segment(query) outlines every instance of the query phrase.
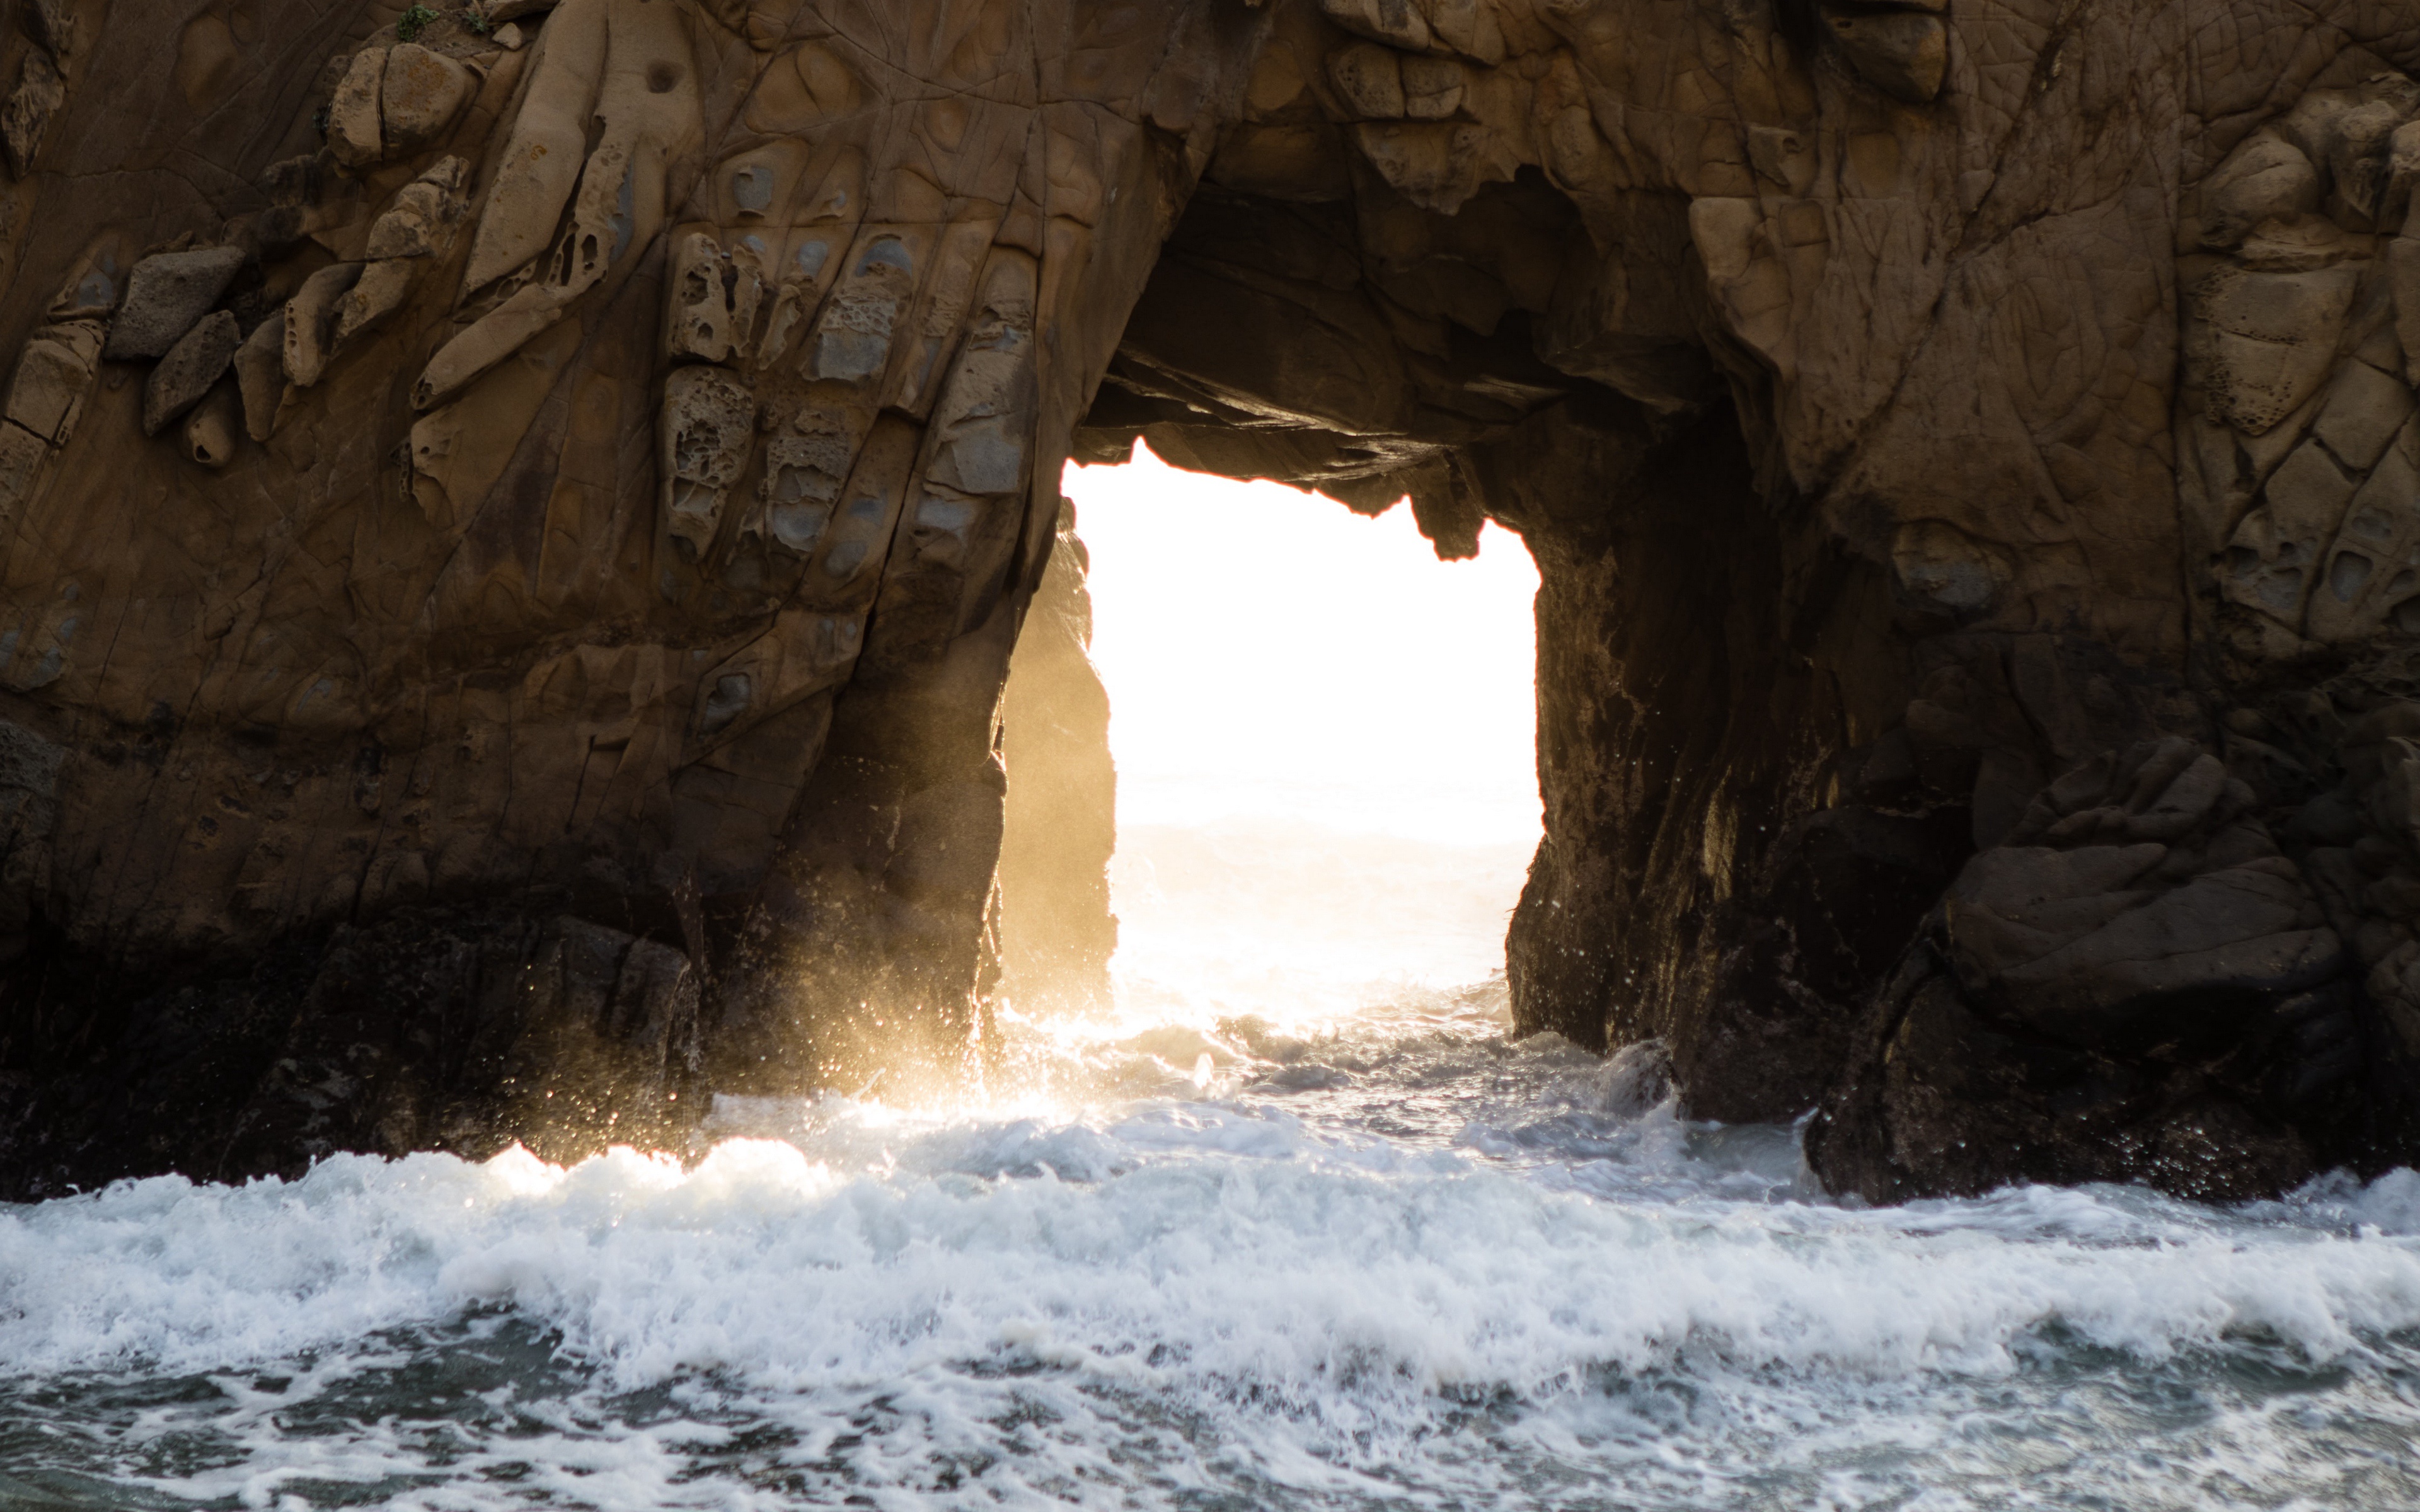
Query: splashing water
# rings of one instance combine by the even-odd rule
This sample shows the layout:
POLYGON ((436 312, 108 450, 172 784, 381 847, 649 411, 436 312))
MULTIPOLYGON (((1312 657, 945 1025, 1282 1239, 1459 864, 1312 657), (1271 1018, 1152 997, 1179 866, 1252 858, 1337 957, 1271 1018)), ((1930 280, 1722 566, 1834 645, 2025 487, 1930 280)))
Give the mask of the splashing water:
POLYGON ((1635 1508, 2381 1507, 2420 1505, 2420 1176, 2321 1182, 2284 1202, 2212 1211, 2123 1188, 2018 1188, 1979 1199, 1864 1211, 1827 1202, 1807 1179, 1790 1129, 1701 1125, 1679 1118, 1652 1049, 1601 1061, 1548 1036, 1514 1042, 1495 957, 1518 852, 1433 847, 1240 823, 1129 834, 1119 894, 1128 938, 1120 1011, 1094 1021, 1009 1022, 1016 1064, 984 1106, 919 1108, 842 1099, 719 1103, 710 1149, 692 1164, 623 1151, 560 1170, 515 1151, 490 1161, 332 1159, 300 1181, 225 1188, 163 1179, 0 1212, 0 1506, 777 1507, 1635 1508))

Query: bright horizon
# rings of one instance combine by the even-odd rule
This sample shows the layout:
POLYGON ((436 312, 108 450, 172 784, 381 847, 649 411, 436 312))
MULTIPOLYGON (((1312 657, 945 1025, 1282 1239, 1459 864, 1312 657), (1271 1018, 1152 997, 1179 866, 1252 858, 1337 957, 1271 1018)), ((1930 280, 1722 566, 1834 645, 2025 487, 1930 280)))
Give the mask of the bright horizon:
POLYGON ((1063 485, 1092 560, 1095 661, 1109 693, 1121 827, 1261 815, 1450 843, 1531 843, 1539 830, 1534 753, 1534 566, 1519 537, 1490 524, 1476 560, 1440 563, 1404 504, 1373 520, 1329 499, 1272 483, 1248 484, 1179 471, 1140 447, 1132 464, 1068 468, 1063 485))

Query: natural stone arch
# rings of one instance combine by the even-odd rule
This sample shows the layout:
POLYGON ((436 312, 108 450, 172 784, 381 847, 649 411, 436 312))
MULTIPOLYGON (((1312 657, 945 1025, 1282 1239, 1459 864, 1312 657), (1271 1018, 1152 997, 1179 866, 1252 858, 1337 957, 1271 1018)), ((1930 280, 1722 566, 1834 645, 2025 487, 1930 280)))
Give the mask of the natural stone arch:
POLYGON ((1824 1104, 1809 1149, 1828 1180, 1881 1196, 2029 1176, 2141 1178, 2208 1195, 2275 1188, 2325 1162, 2406 1150, 2420 863, 2410 825, 2407 547, 2420 478, 2411 406, 2417 27, 2388 7, 2186 0, 2117 15, 2017 3, 1737 6, 1617 0, 1140 0, 1131 6, 513 0, 424 19, 350 4, 46 6, 8 49, 5 338, 20 352, 0 427, 0 687, 9 805, 6 1165, 15 1190, 171 1165, 216 1175, 283 1167, 320 1150, 677 1134, 706 1088, 796 1088, 869 1057, 951 1064, 979 1040, 1002 788, 994 714, 1012 643, 1051 551, 1064 457, 1141 434, 1180 463, 1311 483, 1367 508, 1404 492, 1440 549, 1463 550, 1483 515, 1521 532, 1541 562, 1542 760, 1550 829, 1510 942, 1521 1022, 1601 1043, 1663 1036, 1695 1110, 1761 1119, 1824 1104))

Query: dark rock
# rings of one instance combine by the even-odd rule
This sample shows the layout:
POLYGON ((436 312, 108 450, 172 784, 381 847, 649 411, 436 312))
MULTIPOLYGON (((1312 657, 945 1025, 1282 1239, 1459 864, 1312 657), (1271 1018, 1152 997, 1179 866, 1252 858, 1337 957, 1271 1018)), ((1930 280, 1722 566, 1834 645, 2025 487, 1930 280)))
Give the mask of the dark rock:
POLYGON ((42 51, 29 51, 24 56, 18 81, 0 111, 0 146, 4 146, 13 176, 21 179, 31 174, 47 138, 53 119, 67 101, 65 81, 50 56, 42 51))
POLYGON ((144 393, 143 431, 153 437, 199 403, 228 368, 242 339, 234 315, 219 310, 203 317, 168 351, 148 376, 144 393))
POLYGON ((433 1148, 480 1159, 517 1141, 547 1159, 565 1161, 616 1144, 677 1149, 706 1107, 694 1081, 700 1057, 699 980, 682 951, 569 916, 530 919, 458 911, 404 911, 369 929, 341 928, 326 941, 277 950, 237 974, 197 969, 174 985, 118 983, 122 1003, 103 1025, 71 1016, 93 1000, 95 966, 54 947, 19 964, 8 987, 20 1015, 0 1047, 34 1073, 0 1093, 0 1200, 37 1197, 169 1167, 217 1180, 298 1174, 314 1160, 343 1151, 396 1155, 433 1148))
POLYGON ((135 264, 129 278, 126 296, 112 321, 101 356, 114 361, 164 357, 222 297, 244 261, 240 248, 226 246, 155 255, 135 264))
MULTIPOLYGON (((1547 828, 1506 942, 1515 1026, 1607 1048, 1659 1038, 1693 1113, 1784 1120, 1823 1103, 1818 1166, 1882 1196, 2112 1174, 2213 1195, 2267 1189, 2323 1162, 2420 1159, 2420 242, 2410 227, 2420 58, 2399 8, 2182 0, 2148 31, 2138 8, 2091 7, 2034 31, 1927 0, 1679 8, 1289 0, 1081 7, 1073 29, 1012 4, 976 4, 966 45, 923 49, 938 4, 830 9, 811 38, 745 7, 619 6, 551 14, 540 47, 488 54, 447 11, 419 38, 231 47, 156 0, 121 0, 67 78, 29 42, 0 130, 27 191, 0 218, 0 325, 23 343, 0 418, 0 717, 63 753, 6 843, 0 1078, 17 1113, 0 1175, 282 1168, 317 1148, 473 1148, 516 1124, 485 988, 531 952, 573 961, 565 914, 684 946, 718 1087, 793 1093, 892 1064, 967 1075, 1016 935, 1012 811, 1064 776, 1087 980, 1109 924, 1091 883, 1109 778, 1091 715, 1010 780, 997 715, 1021 634, 1069 650, 1046 599, 1063 458, 1118 458, 1140 439, 1176 465, 1312 487, 1368 514, 1404 501, 1443 556, 1515 531, 1539 564, 1539 764, 1547 828), (164 362, 147 418, 94 352, 113 358, 164 362), (126 443, 199 398, 174 447, 126 443)), ((20 19, 65 57, 67 8, 40 0, 20 19)), ((655 1083, 612 1072, 610 1105, 629 1124, 655 1083)))
POLYGON ((2228 1199, 2275 1193, 2355 1152, 2342 1112, 2358 1086, 2357 969, 2317 896, 2257 816, 2255 794, 2195 742, 2172 737, 2099 758, 2047 787, 2006 841, 1969 860, 1872 1010, 1843 1083, 1825 1102, 1807 1137, 1808 1159, 1829 1186, 1877 1199, 1983 1190, 2010 1180, 2143 1180, 2191 1196, 2228 1199))

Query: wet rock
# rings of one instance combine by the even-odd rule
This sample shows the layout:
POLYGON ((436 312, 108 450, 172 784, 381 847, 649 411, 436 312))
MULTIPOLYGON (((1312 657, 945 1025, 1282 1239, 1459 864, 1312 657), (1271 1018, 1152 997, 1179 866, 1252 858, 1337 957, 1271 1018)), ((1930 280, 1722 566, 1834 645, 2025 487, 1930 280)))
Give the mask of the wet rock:
MULTIPOLYGON (((193 973, 131 992, 127 1015, 137 1030, 106 1057, 61 1065, 12 1127, 0 1128, 0 1161, 10 1199, 54 1195, 145 1166, 160 1148, 213 1149, 195 1173, 237 1181, 253 1175, 299 1175, 311 1162, 341 1151, 395 1154, 433 1147, 479 1160, 518 1140, 546 1159, 570 1161, 615 1143, 676 1144, 705 1106, 693 1090, 699 1037, 697 975, 681 950, 568 915, 526 919, 455 910, 407 910, 367 929, 341 928, 311 951, 286 950, 238 974, 193 973)), ((0 810, 16 791, 0 766, 0 810)))
POLYGON ((52 873, 49 843, 58 819, 58 780, 69 755, 68 749, 13 722, 0 721, 0 961, 14 961, 28 949, 31 933, 38 925, 41 896, 52 873))
POLYGON ((2096 759, 2044 789, 2006 841, 1970 859, 1876 1004, 1843 1086, 1827 1098, 1808 1138, 1809 1160, 1829 1185, 1877 1199, 1983 1191, 2010 1180, 2142 1180, 2197 1196, 2226 1199, 2274 1194, 2305 1179, 2352 1148, 2330 1101, 2351 1091, 2359 1037, 2354 960, 2304 876, 2258 819, 2256 794, 2195 742, 2174 737, 2096 759))

